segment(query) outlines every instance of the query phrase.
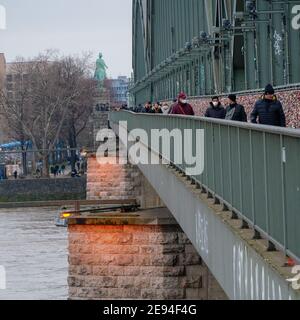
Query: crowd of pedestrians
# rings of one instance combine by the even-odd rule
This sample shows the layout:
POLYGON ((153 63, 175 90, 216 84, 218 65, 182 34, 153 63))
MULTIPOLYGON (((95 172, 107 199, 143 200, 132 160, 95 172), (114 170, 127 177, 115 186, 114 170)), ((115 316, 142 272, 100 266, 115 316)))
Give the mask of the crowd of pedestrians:
MULTIPOLYGON (((234 121, 244 122, 248 122, 247 111, 250 113, 250 121, 254 124, 268 125, 282 127, 286 127, 287 124, 285 112, 282 104, 279 100, 272 85, 268 84, 261 96, 256 102, 252 100, 252 109, 246 108, 240 102, 238 98, 235 94, 229 94, 227 98, 226 105, 224 106, 219 96, 213 96, 209 104, 202 114, 204 117, 234 121)), ((180 93, 176 99, 174 99, 172 104, 156 102, 154 104, 150 101, 145 104, 145 106, 139 105, 134 109, 134 112, 141 113, 146 113, 168 115, 173 115, 194 116, 195 114, 194 108, 189 104, 186 93, 180 93)))

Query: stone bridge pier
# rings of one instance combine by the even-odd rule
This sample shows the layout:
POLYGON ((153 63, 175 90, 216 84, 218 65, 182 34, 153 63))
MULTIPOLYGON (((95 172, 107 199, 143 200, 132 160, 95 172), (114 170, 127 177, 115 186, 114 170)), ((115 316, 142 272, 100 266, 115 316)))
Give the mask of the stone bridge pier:
POLYGON ((69 218, 69 296, 70 300, 85 299, 94 299, 98 300, 107 299, 190 299, 194 300, 227 299, 225 294, 177 222, 162 202, 158 195, 137 167, 128 164, 124 165, 102 165, 97 162, 96 157, 92 156, 88 160, 87 198, 93 200, 112 200, 137 199, 141 206, 141 210, 135 213, 126 214, 107 213, 99 216, 91 215, 69 218))
POLYGON ((95 155, 91 155, 88 160, 87 185, 87 200, 119 200, 136 199, 142 208, 151 208, 162 207, 164 205, 156 191, 152 187, 137 167, 129 163, 127 164, 99 164, 95 155))

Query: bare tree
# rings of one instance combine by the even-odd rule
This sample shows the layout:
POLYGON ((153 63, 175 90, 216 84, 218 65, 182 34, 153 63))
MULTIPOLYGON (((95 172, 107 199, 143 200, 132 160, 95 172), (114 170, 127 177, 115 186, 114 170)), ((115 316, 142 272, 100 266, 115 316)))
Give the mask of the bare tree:
POLYGON ((80 103, 83 99, 83 94, 86 94, 86 84, 89 74, 88 61, 88 57, 84 56, 83 58, 59 57, 52 53, 41 54, 36 58, 27 63, 26 76, 26 82, 23 82, 24 88, 24 102, 19 104, 17 99, 9 99, 6 92, 2 92, 0 98, 0 106, 2 113, 6 119, 11 130, 15 130, 20 128, 32 143, 38 155, 43 161, 43 176, 49 176, 49 155, 54 149, 62 134, 63 127, 66 123, 77 122, 82 114, 78 113, 74 120, 70 121, 70 114, 74 115, 73 108, 79 108, 80 103))
POLYGON ((76 162, 76 148, 78 148, 78 136, 83 132, 86 127, 92 113, 93 109, 94 98, 96 94, 97 86, 97 82, 90 77, 89 72, 89 67, 90 55, 85 55, 81 58, 66 57, 61 61, 64 72, 67 78, 64 80, 67 82, 77 79, 79 82, 78 89, 78 93, 72 100, 69 105, 65 123, 66 130, 63 130, 65 140, 68 141, 68 144, 71 150, 71 167, 74 171, 76 162))
POLYGON ((7 125, 5 128, 10 137, 15 140, 20 141, 22 153, 22 162, 23 174, 27 176, 27 154, 26 152, 28 148, 28 136, 24 128, 23 123, 25 116, 29 111, 30 101, 30 92, 27 83, 28 78, 27 77, 30 67, 23 58, 17 58, 16 62, 10 66, 9 73, 12 79, 8 85, 9 93, 6 95, 4 87, 0 93, 0 109, 2 117, 6 120, 7 125))

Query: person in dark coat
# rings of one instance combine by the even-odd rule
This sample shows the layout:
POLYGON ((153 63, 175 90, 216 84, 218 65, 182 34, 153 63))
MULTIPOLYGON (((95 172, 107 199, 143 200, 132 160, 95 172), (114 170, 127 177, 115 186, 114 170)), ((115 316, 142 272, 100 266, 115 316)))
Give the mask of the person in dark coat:
POLYGON ((218 96, 214 96, 216 97, 212 97, 212 100, 210 104, 210 107, 206 110, 205 117, 210 118, 221 119, 225 119, 226 115, 226 111, 224 107, 222 105, 218 96))
POLYGON ((144 108, 143 113, 153 113, 152 103, 149 101, 150 102, 146 103, 144 108))
POLYGON ((229 102, 229 106, 226 109, 226 115, 225 119, 227 120, 243 122, 247 122, 247 115, 243 106, 237 103, 237 98, 235 94, 230 94, 228 97, 229 102))
POLYGON ((163 113, 161 108, 161 104, 162 103, 159 102, 155 103, 155 104, 153 108, 153 113, 163 114, 161 113, 163 113))
POLYGON ((134 112, 139 113, 143 112, 143 108, 142 104, 140 104, 135 108, 134 112))
POLYGON ((195 115, 194 111, 192 107, 187 101, 187 95, 184 93, 180 93, 178 97, 178 101, 176 105, 172 108, 172 110, 171 114, 176 115, 190 116, 194 116, 195 115))
POLYGON ((254 109, 251 115, 251 122, 255 124, 260 123, 258 124, 265 125, 275 126, 282 127, 286 127, 286 119, 282 104, 277 98, 274 88, 270 84, 266 86, 264 94, 261 99, 256 102, 254 109), (258 123, 257 121, 258 118, 258 123))

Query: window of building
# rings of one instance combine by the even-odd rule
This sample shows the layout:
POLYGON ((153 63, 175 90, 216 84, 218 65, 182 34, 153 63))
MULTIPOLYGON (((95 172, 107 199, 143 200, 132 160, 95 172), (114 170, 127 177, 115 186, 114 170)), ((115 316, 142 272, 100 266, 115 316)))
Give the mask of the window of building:
POLYGON ((7 75, 6 79, 8 83, 9 82, 12 82, 13 80, 13 76, 11 75, 7 75))
POLYGON ((13 89, 13 84, 14 83, 10 82, 6 84, 8 85, 6 86, 8 91, 12 91, 13 89))

